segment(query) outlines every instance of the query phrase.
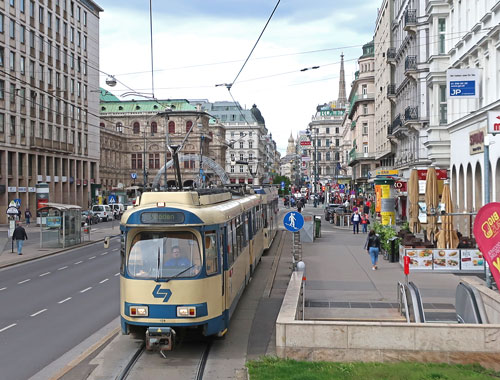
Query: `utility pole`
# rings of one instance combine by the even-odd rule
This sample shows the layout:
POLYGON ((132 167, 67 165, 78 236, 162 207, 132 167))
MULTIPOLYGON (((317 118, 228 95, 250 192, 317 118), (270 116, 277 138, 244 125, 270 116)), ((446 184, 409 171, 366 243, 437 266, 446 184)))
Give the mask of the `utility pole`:
POLYGON ((203 177, 204 175, 202 167, 203 159, 203 150, 204 136, 205 135, 201 134, 200 139, 200 154, 199 167, 200 183, 200 187, 203 188, 204 188, 204 182, 203 177))
POLYGON ((144 138, 143 165, 143 191, 145 191, 147 186, 148 178, 148 174, 146 166, 146 141, 147 143, 146 136, 147 131, 146 128, 143 132, 144 134, 144 138))

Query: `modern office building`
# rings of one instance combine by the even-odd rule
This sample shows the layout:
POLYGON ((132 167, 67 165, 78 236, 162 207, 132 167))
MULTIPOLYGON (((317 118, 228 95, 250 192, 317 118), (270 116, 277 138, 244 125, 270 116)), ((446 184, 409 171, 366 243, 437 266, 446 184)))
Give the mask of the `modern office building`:
MULTIPOLYGON (((103 10, 91 0, 62 0, 52 1, 30 0, 32 1, 0 1, 0 203, 7 206, 12 199, 20 199, 22 212, 28 207, 33 214, 37 207, 36 198, 36 188, 39 183, 48 183, 50 202, 76 204, 86 208, 91 204, 94 186, 99 183, 99 94, 93 91, 99 89, 99 13, 103 10)), ((6 215, 1 213, 0 223, 5 223, 6 215)))

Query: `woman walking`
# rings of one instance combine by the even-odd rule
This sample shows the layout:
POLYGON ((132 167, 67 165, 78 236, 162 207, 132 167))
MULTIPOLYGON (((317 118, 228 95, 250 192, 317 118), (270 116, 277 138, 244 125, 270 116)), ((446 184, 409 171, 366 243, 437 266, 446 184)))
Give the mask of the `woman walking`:
POLYGON ((370 230, 367 240, 365 244, 365 249, 367 249, 370 255, 372 263, 372 270, 376 270, 377 268, 378 256, 380 252, 380 239, 378 235, 376 234, 374 230, 370 230))

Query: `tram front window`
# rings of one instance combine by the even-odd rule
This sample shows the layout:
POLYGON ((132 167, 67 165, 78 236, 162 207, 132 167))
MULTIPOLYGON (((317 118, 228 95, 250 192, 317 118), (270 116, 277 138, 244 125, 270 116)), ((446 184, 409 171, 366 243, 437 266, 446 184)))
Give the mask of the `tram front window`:
POLYGON ((201 266, 201 256, 199 246, 194 234, 190 232, 140 232, 134 237, 128 253, 127 266, 128 274, 134 278, 162 279, 174 277, 193 277, 197 275, 201 266))

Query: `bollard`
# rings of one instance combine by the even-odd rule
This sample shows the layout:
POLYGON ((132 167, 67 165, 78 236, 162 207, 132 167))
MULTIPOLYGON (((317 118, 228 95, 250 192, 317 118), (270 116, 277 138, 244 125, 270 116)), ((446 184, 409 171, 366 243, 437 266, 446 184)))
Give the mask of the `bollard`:
POLYGON ((104 240, 104 247, 105 249, 109 248, 110 238, 111 237, 105 237, 104 240))
POLYGON ((302 290, 303 288, 302 295, 302 320, 306 319, 305 318, 305 296, 306 276, 306 266, 304 262, 303 261, 299 261, 296 266, 297 270, 301 270, 303 271, 302 280, 302 290))

